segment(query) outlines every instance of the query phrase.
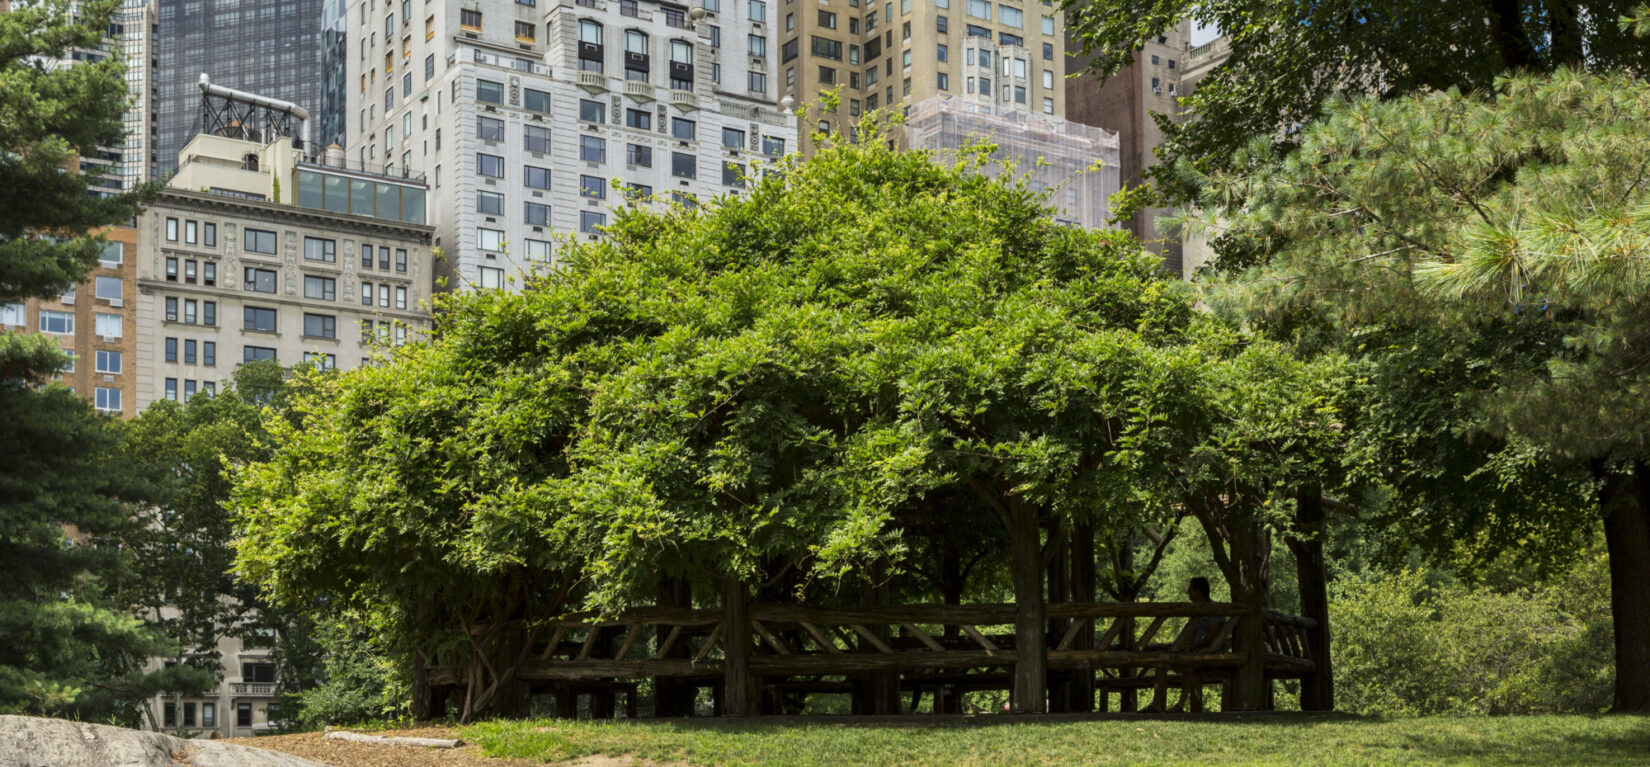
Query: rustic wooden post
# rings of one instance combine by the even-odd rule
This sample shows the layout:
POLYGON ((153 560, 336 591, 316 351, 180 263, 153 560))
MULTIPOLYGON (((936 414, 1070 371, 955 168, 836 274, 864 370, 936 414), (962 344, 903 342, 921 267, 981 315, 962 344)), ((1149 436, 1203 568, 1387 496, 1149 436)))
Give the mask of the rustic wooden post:
MULTIPOLYGON (((1069 542, 1061 534, 1059 521, 1050 526, 1046 547, 1050 550, 1045 554, 1048 564, 1046 568, 1047 575, 1046 599, 1048 603, 1061 603, 1070 601, 1070 571, 1069 542)), ((1049 711, 1060 713, 1070 711, 1072 687, 1069 673, 1052 674, 1048 693, 1049 711)), ((1046 637, 1061 637, 1069 621, 1052 620, 1047 623, 1046 637)))
MULTIPOLYGON (((695 688, 670 677, 657 675, 653 680, 655 700, 654 711, 656 717, 679 717, 692 715, 695 688)), ((658 583, 656 601, 657 605, 672 607, 691 607, 691 598, 687 581, 681 578, 663 577, 658 583)), ((687 641, 682 640, 674 643, 661 657, 666 658, 691 658, 692 650, 687 641)), ((660 626, 656 641, 663 643, 669 630, 660 626)))
MULTIPOLYGON (((1094 530, 1091 523, 1084 522, 1074 526, 1070 538, 1071 595, 1074 602, 1090 603, 1095 601, 1096 583, 1094 544, 1094 530)), ((1094 710, 1096 689, 1094 668, 1084 668, 1076 671, 1076 676, 1071 693, 1071 705, 1069 710, 1086 713, 1094 710)), ((1072 647, 1079 650, 1094 649, 1094 620, 1083 618, 1084 627, 1079 630, 1072 647)))
MULTIPOLYGON (((891 671, 875 671, 867 674, 861 687, 862 697, 858 713, 881 715, 900 714, 899 673, 891 671)), ((889 590, 886 583, 880 584, 864 583, 861 588, 861 605, 869 607, 886 606, 889 600, 889 590)), ((865 626, 876 640, 886 645, 892 635, 887 625, 878 623, 865 626)), ((862 652, 880 652, 870 640, 862 638, 858 644, 862 652)))
POLYGON ((1257 523, 1247 521, 1234 527, 1230 540, 1231 559, 1239 581, 1230 584, 1234 600, 1246 608, 1234 632, 1234 649, 1245 655, 1244 664, 1236 670, 1231 680, 1229 696, 1233 710, 1256 711, 1265 709, 1269 697, 1265 688, 1270 684, 1265 674, 1265 622, 1264 609, 1268 589, 1264 579, 1264 562, 1266 555, 1262 548, 1267 542, 1257 523))
POLYGON ((1324 559, 1324 506, 1320 488, 1310 487, 1302 490, 1298 496, 1294 535, 1287 540, 1296 561, 1300 598, 1301 614, 1316 621, 1316 626, 1303 630, 1307 652, 1316 665, 1316 670, 1302 677, 1300 703, 1303 711, 1330 711, 1334 709, 1334 689, 1332 668, 1326 570, 1324 559))
POLYGON ((1046 619, 1040 533, 1036 508, 1010 495, 1004 499, 1007 508, 1011 542, 1011 573, 1016 606, 1015 645, 1016 659, 1013 678, 1012 709, 1015 713, 1044 713, 1046 709, 1047 688, 1046 619))
POLYGON ((723 599, 722 634, 724 644, 723 679, 724 715, 738 717, 755 715, 756 688, 748 666, 752 648, 752 628, 750 623, 748 595, 745 583, 733 577, 724 579, 723 599))

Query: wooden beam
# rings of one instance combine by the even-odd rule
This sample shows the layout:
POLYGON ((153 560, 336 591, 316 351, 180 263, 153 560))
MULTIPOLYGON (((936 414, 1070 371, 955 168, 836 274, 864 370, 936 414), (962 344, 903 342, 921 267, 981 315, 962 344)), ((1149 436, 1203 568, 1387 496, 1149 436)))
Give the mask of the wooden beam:
POLYGON ((1125 619, 1118 618, 1113 620, 1110 627, 1106 630, 1098 641, 1095 646, 1096 649, 1108 649, 1113 641, 1117 638, 1123 627, 1125 619))
POLYGON ((683 629, 683 625, 674 625, 660 644, 654 656, 657 660, 665 657, 679 637, 683 629))
POLYGON ((974 625, 965 623, 960 625, 961 630, 972 638, 985 650, 991 653, 1000 652, 1000 648, 987 637, 982 634, 974 625))
POLYGON ((924 632, 915 625, 911 623, 900 624, 920 641, 932 650, 939 652, 943 652, 947 649, 941 645, 928 634, 924 632))
POLYGON ((1086 622, 1081 620, 1073 620, 1063 634, 1055 649, 1062 650, 1066 650, 1070 649, 1079 632, 1087 626, 1086 622))
POLYGON ((630 628, 620 647, 613 657, 617 660, 623 660, 630 649, 640 636, 642 632, 642 624, 631 624, 630 628))
POLYGON ((560 643, 570 629, 564 626, 558 626, 554 632, 547 646, 540 656, 541 661, 549 659, 556 651, 559 647, 560 643))
POLYGON ((841 652, 835 645, 834 641, 823 632, 816 625, 806 622, 801 622, 800 625, 813 638, 823 651, 829 654, 840 654, 841 652))
POLYGON ((601 633, 602 629, 591 625, 586 639, 577 655, 576 660, 581 661, 587 660, 590 656, 601 633))
POLYGON ((777 652, 782 655, 788 655, 793 654, 790 648, 786 645, 765 626, 759 621, 755 619, 751 619, 750 623, 752 628, 777 652))
POLYGON ((712 650, 720 636, 722 629, 722 624, 718 623, 713 627, 711 632, 706 637, 701 647, 691 660, 696 663, 705 658, 708 653, 712 650))
POLYGON ((1142 651, 1148 645, 1155 636, 1156 633, 1167 619, 1167 616, 1158 616, 1152 622, 1141 636, 1139 640, 1136 644, 1136 651, 1142 651))
POLYGON ((887 644, 877 637, 863 625, 856 623, 852 623, 849 627, 857 633, 869 643, 882 653, 887 654, 892 654, 895 652, 887 644))

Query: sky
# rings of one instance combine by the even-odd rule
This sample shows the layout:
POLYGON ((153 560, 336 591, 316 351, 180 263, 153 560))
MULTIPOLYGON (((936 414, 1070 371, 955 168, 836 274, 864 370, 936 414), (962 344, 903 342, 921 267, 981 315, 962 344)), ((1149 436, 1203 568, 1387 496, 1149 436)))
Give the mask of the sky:
POLYGON ((1220 33, 1217 28, 1210 26, 1194 25, 1191 35, 1190 43, 1194 46, 1203 44, 1218 37, 1220 33))

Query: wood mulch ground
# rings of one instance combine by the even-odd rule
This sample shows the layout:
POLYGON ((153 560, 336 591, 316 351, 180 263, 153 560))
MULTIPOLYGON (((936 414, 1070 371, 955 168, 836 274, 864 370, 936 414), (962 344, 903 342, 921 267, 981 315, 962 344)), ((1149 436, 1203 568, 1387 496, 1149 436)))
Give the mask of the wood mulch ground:
MULTIPOLYGON (((542 762, 488 758, 482 755, 478 747, 467 744, 456 749, 441 749, 388 745, 323 739, 321 731, 287 735, 275 735, 230 739, 225 742, 291 754, 338 767, 545 767, 542 762)), ((436 738, 458 738, 459 734, 455 728, 428 727, 402 730, 372 731, 372 735, 436 738)), ((647 763, 624 757, 588 757, 562 764, 566 767, 639 767, 647 763)))

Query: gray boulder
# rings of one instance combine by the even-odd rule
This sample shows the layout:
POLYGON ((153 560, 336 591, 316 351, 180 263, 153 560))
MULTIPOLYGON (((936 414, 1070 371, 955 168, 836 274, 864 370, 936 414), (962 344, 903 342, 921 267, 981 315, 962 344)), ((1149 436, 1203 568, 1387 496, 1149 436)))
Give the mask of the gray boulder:
POLYGON ((325 767, 322 763, 282 753, 208 740, 187 740, 160 733, 56 719, 0 715, 0 767, 325 767))

